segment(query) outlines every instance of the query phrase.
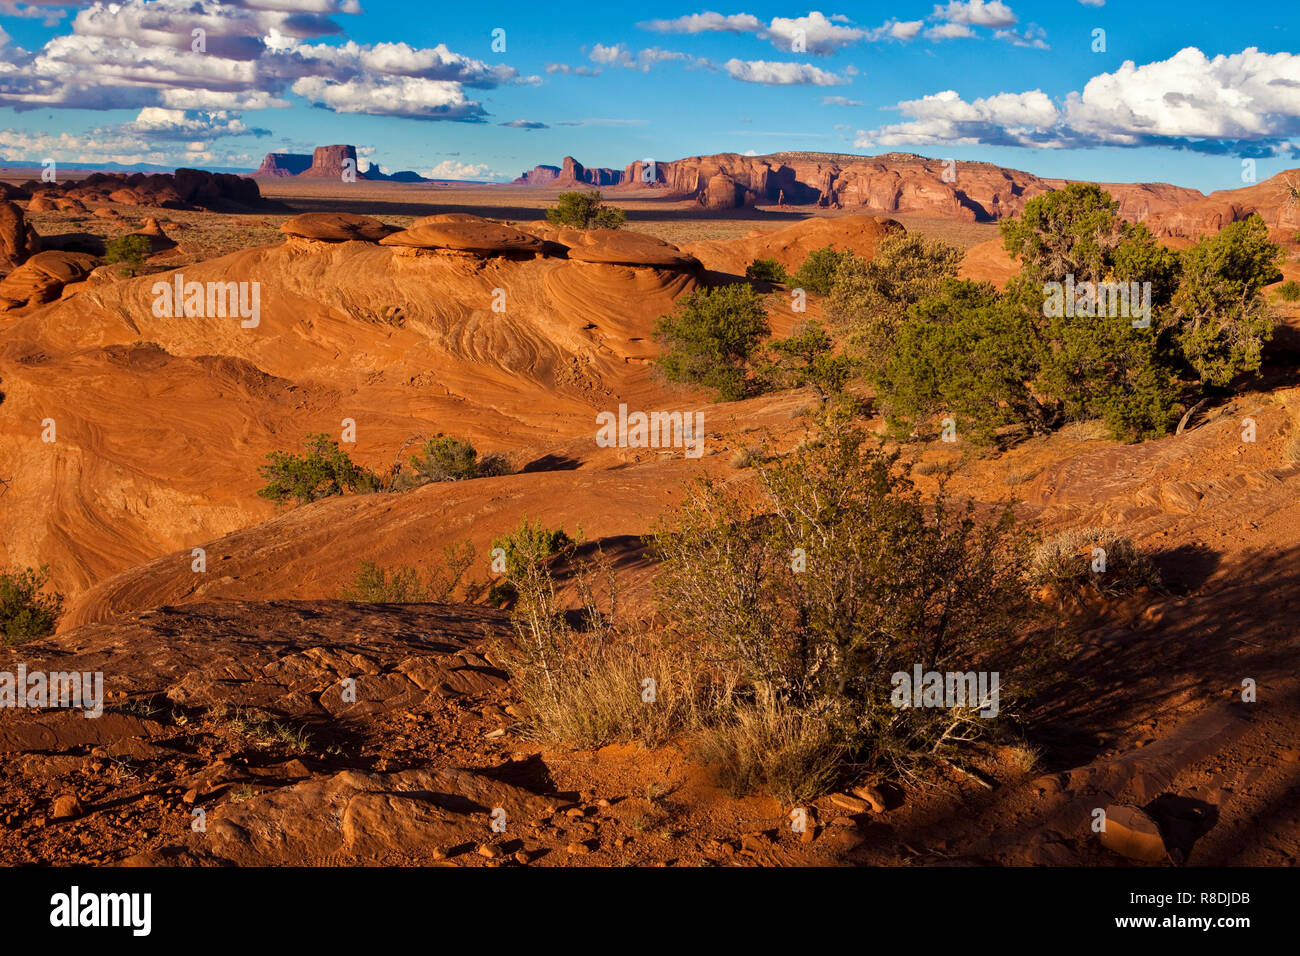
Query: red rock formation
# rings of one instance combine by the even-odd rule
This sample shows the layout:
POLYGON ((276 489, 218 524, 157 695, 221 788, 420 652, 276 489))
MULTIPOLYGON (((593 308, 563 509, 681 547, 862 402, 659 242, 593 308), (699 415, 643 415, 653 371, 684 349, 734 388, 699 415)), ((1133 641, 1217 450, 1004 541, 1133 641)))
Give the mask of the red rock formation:
POLYGON ((553 185, 562 186, 584 185, 597 186, 617 186, 623 181, 624 175, 623 171, 606 168, 597 168, 587 169, 570 156, 565 156, 563 162, 563 167, 558 177, 553 181, 553 185))
POLYGON ((561 172, 561 167, 546 165, 539 165, 526 172, 511 182, 515 185, 548 185, 554 182, 559 176, 561 172))
POLYGON ((353 173, 359 172, 356 149, 351 145, 332 145, 328 146, 319 146, 314 149, 310 167, 299 175, 304 178, 330 178, 341 181, 346 165, 350 160, 350 168, 353 173))
POLYGON ((1225 226, 1258 213, 1275 239, 1292 239, 1300 229, 1300 199, 1291 190, 1300 184, 1300 169, 1283 172, 1264 182, 1238 189, 1216 191, 1205 197, 1161 211, 1150 218, 1147 224, 1157 236, 1180 236, 1192 239, 1215 232, 1225 226))
POLYGON ((14 202, 7 200, 0 200, 0 268, 10 269, 22 263, 39 249, 39 239, 31 226, 26 223, 23 210, 14 202))
POLYGON ((86 203, 111 203, 177 209, 204 209, 227 212, 280 209, 280 204, 263 200, 257 185, 252 179, 236 175, 181 168, 173 174, 115 173, 95 173, 82 179, 53 183, 29 183, 26 188, 33 194, 27 211, 83 211, 86 203))
POLYGON ((283 178, 298 175, 308 170, 312 164, 312 157, 305 154, 283 153, 267 153, 258 169, 252 175, 256 177, 283 178))

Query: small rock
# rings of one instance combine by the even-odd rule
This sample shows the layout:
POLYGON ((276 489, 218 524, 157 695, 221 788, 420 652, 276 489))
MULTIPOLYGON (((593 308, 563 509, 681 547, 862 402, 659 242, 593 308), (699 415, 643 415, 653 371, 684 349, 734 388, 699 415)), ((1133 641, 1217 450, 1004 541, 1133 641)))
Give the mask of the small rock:
POLYGON ((500 847, 494 844, 480 844, 477 849, 477 854, 488 859, 498 859, 504 854, 500 847))
POLYGON ((581 818, 586 814, 582 807, 569 807, 565 812, 565 816, 574 819, 581 818))
POLYGON ((816 837, 816 827, 810 824, 806 828, 799 836, 800 843, 807 844, 812 843, 816 837))
POLYGON ((590 853, 590 848, 586 842, 573 842, 568 844, 567 851, 570 855, 583 855, 590 853))
POLYGON ((1140 808, 1124 805, 1110 805, 1105 808, 1105 829, 1100 835, 1102 845, 1123 856, 1144 862, 1155 863, 1166 861, 1168 853, 1156 822, 1140 808))
POLYGON ((531 861, 532 857, 527 851, 520 849, 514 854, 514 858, 520 865, 526 865, 531 861))
POLYGON ((611 802, 605 798, 601 798, 594 802, 596 806, 602 808, 607 808, 611 807, 611 802))
POLYGON ((838 807, 856 814, 860 813, 864 813, 868 811, 868 805, 865 801, 845 794, 838 793, 831 796, 831 802, 838 807))
POLYGON ((429 852, 431 858, 436 861, 440 861, 447 858, 447 853, 443 848, 434 846, 429 852))
POLYGON ((768 848, 771 846, 771 840, 766 833, 760 831, 743 835, 741 839, 741 849, 753 852, 759 852, 768 848))
POLYGON ((872 786, 863 786, 852 789, 853 795, 863 800, 869 805, 871 810, 876 813, 881 813, 885 812, 886 808, 884 797, 876 787, 872 786))
POLYGON ((50 815, 54 819, 66 819, 80 816, 84 811, 84 806, 75 794, 65 793, 55 798, 50 815))

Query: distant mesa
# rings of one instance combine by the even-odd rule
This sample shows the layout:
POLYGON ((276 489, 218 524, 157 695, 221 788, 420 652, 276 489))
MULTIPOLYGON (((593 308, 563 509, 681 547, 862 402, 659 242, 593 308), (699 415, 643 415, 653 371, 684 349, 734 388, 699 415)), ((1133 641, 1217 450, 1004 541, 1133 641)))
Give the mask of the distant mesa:
POLYGON ((293 178, 342 180, 345 169, 354 170, 358 180, 401 182, 433 182, 413 171, 401 171, 391 174, 382 173, 375 164, 369 164, 365 171, 361 171, 355 146, 343 144, 316 147, 311 155, 290 153, 268 153, 252 176, 256 178, 293 178))
POLYGON ((280 203, 264 199, 256 182, 245 176, 180 168, 169 174, 121 173, 95 173, 80 179, 56 182, 28 181, 20 189, 30 197, 27 212, 85 212, 90 204, 110 203, 181 210, 202 210, 231 213, 258 211, 279 211, 285 208, 280 203))
MULTIPOLYGON (((971 222, 991 222, 1018 215, 1031 198, 1063 188, 1069 180, 1041 178, 1033 174, 981 162, 952 163, 909 153, 888 153, 875 156, 835 153, 782 152, 759 156, 723 153, 666 161, 634 161, 623 170, 588 168, 569 155, 559 167, 540 164, 513 181, 515 185, 558 187, 661 188, 669 199, 694 200, 706 209, 721 210, 766 205, 812 206, 892 215, 901 213, 971 222)), ((1122 218, 1146 222, 1157 236, 1195 239, 1258 212, 1274 233, 1288 237, 1300 228, 1300 205, 1292 201, 1285 185, 1299 173, 1293 170, 1256 185, 1204 195, 1198 190, 1163 183, 1101 184, 1119 203, 1122 218)))

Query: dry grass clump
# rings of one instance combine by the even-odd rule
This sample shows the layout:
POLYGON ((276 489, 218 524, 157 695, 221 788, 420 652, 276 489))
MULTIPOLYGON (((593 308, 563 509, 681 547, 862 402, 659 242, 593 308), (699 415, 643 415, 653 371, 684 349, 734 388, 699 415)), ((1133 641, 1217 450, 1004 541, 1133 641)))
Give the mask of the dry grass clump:
POLYGON ((1030 572, 1035 583, 1066 588, 1090 588, 1107 595, 1127 594, 1142 588, 1158 588, 1162 585, 1159 571, 1149 557, 1126 536, 1103 528, 1070 529, 1042 542, 1035 548, 1030 561, 1030 572))
POLYGON ((762 788, 786 803, 801 803, 815 798, 833 787, 848 749, 843 739, 823 716, 769 702, 735 706, 725 720, 704 730, 697 739, 696 752, 704 764, 712 769, 719 783, 733 795, 742 796, 762 788))

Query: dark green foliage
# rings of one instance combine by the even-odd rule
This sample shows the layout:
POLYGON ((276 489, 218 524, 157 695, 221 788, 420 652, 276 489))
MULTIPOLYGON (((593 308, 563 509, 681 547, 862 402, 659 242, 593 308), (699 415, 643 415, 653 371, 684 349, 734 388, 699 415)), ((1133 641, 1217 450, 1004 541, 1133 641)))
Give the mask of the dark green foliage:
POLYGON ((694 291, 680 301, 678 312, 660 317, 654 332, 655 338, 668 350, 655 361, 667 381, 704 386, 717 390, 717 400, 739 400, 751 391, 748 369, 761 341, 770 331, 762 298, 747 283, 694 291))
POLYGON ((546 210, 547 219, 552 225, 573 227, 581 229, 602 228, 618 229, 625 225, 626 216, 623 210, 605 204, 601 193, 597 189, 584 192, 564 192, 558 196, 557 205, 546 210))
POLYGON ((1171 304, 1177 322, 1175 339, 1180 352, 1206 385, 1225 386, 1240 373, 1258 370, 1263 349, 1273 334, 1275 321, 1261 290, 1281 277, 1278 268, 1286 253, 1269 239, 1267 227, 1257 214, 1248 219, 1233 223, 1184 252, 1182 280, 1171 304))
POLYGON ((377 476, 362 466, 353 463, 348 455, 325 433, 306 436, 304 441, 305 453, 300 456, 275 450, 267 455, 268 463, 260 468, 260 474, 269 483, 257 492, 259 496, 280 503, 288 501, 303 504, 350 491, 364 493, 378 491, 379 483, 377 476))
POLYGON ((876 378, 886 398, 885 410, 895 427, 908 431, 934 416, 951 416, 958 425, 958 434, 978 443, 991 442, 998 427, 1024 422, 1037 432, 1046 429, 1045 412, 1028 386, 1038 371, 1035 338, 1029 315, 1011 302, 1003 300, 990 284, 950 280, 943 294, 917 304, 896 334, 891 354, 876 378))
POLYGON ((820 296, 828 295, 831 291, 836 272, 842 263, 853 257, 853 253, 847 250, 837 251, 832 247, 828 246, 810 253, 789 281, 792 287, 804 289, 808 293, 820 296))
POLYGON ((151 250, 151 245, 147 237, 135 235, 126 235, 110 241, 105 246, 105 260, 107 264, 121 263, 127 266, 132 275, 141 266, 151 250))
POLYGON ((1076 282, 1104 280, 1107 276, 1112 254, 1124 237, 1121 221, 1116 218, 1119 204, 1096 184, 1072 183, 1061 190, 1047 193, 1029 200, 1020 216, 1002 221, 1000 227, 1006 250, 1021 261, 1022 274, 1032 282, 1063 281, 1067 275, 1073 275, 1076 282))
POLYGON ((849 357, 835 354, 833 341, 822 326, 815 322, 808 322, 798 328, 787 339, 773 340, 768 343, 768 361, 760 370, 760 377, 769 387, 779 389, 812 386, 822 399, 841 393, 853 373, 854 363, 849 357))
POLYGON ((788 276, 786 269, 775 260, 771 259, 757 259, 750 263, 746 270, 746 278, 755 281, 760 281, 775 284, 783 284, 787 282, 788 276))
POLYGON ((44 565, 36 570, 28 568, 0 573, 0 637, 5 645, 15 645, 52 634, 62 611, 63 596, 56 592, 44 592, 49 580, 49 567, 44 565))

